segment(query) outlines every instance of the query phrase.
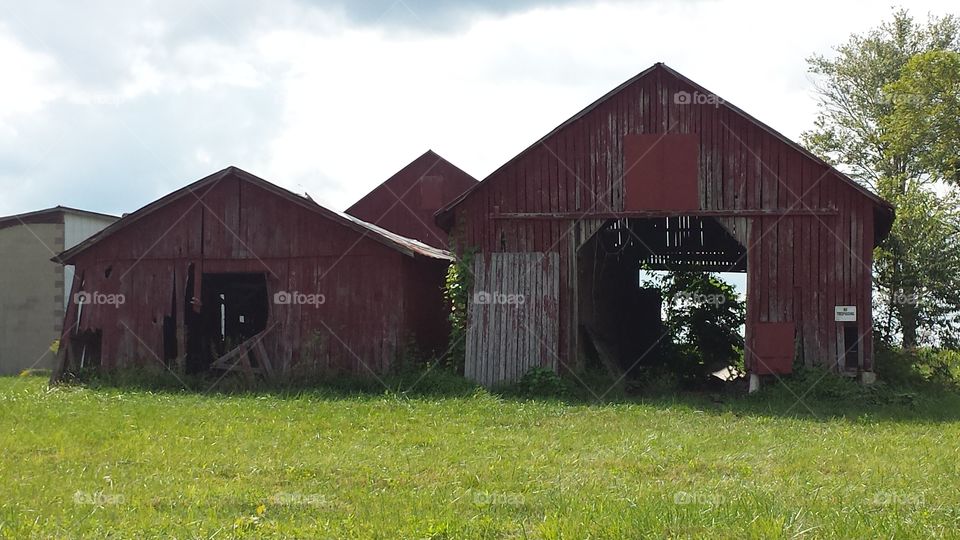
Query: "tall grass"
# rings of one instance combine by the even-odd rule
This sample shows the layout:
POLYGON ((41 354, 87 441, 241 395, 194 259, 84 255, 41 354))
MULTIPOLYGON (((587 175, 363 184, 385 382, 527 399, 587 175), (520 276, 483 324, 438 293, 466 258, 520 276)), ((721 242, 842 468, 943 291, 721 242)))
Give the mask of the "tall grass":
POLYGON ((493 394, 470 386, 444 388, 428 374, 426 392, 358 388, 355 384, 293 391, 211 392, 101 384, 47 388, 43 378, 0 378, 0 493, 0 537, 169 538, 307 537, 312 538, 603 538, 666 537, 791 538, 950 537, 960 526, 960 467, 960 404, 953 393, 919 398, 911 404, 844 404, 843 398, 806 397, 800 404, 786 391, 751 397, 684 395, 605 403, 575 398, 541 399, 493 394))

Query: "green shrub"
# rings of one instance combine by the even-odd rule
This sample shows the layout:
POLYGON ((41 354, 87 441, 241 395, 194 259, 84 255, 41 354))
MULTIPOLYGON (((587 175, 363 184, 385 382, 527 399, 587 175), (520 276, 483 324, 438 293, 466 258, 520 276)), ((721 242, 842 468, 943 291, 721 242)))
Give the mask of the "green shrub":
POLYGON ((660 367, 671 369, 681 383, 700 383, 713 372, 728 366, 742 367, 744 340, 739 328, 745 323, 746 307, 733 286, 712 273, 680 271, 672 271, 644 280, 644 286, 659 289, 662 296, 664 312, 664 329, 669 337, 660 345, 662 361, 660 367))
POLYGON ((532 367, 515 383, 505 385, 499 388, 497 392, 507 395, 526 397, 565 397, 568 393, 568 385, 556 372, 549 368, 532 367))
POLYGON ((924 380, 938 384, 950 386, 960 386, 960 351, 945 349, 927 349, 916 350, 917 361, 914 367, 924 380))
POLYGON ((875 363, 877 373, 881 380, 894 387, 918 388, 930 384, 960 389, 960 351, 928 348, 908 349, 881 347, 877 348, 875 363))
MULTIPOLYGON (((459 373, 463 373, 466 351, 466 337, 468 317, 469 298, 473 287, 472 270, 474 252, 471 248, 462 251, 454 262, 449 265, 445 280, 443 293, 449 310, 448 317, 450 324, 450 332, 449 345, 446 357, 441 360, 444 364, 459 373)), ((458 252, 455 243, 451 251, 458 252)))
POLYGON ((860 384, 855 378, 839 375, 821 367, 799 367, 791 374, 779 378, 776 384, 765 386, 761 394, 768 396, 772 393, 778 393, 782 397, 837 404, 849 403, 890 404, 912 404, 916 397, 915 393, 894 388, 882 381, 869 385, 860 384))

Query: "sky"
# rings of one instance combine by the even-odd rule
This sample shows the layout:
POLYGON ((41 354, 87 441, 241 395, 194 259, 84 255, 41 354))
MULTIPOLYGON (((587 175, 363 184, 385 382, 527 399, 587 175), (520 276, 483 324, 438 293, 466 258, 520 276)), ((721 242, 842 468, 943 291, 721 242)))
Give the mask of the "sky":
MULTIPOLYGON (((804 60, 880 23, 891 14, 890 2, 826 1, 793 2, 692 0, 673 2, 495 0, 448 3, 437 0, 280 0, 269 2, 238 0, 67 2, 0 0, 0 216, 61 205, 114 214, 129 212, 212 172, 234 165, 340 211, 429 148, 480 179, 607 91, 660 60, 793 139, 812 126, 816 111, 814 84, 804 60)), ((918 18, 957 10, 952 1, 916 0, 907 5, 918 18)))

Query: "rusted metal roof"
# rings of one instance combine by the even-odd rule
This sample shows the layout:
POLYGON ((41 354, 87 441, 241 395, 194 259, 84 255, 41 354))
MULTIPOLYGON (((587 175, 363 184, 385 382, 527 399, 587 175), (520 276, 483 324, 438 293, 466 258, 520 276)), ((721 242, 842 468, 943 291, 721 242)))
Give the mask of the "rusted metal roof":
POLYGON ((449 251, 433 247, 417 240, 402 236, 377 226, 345 213, 339 213, 335 212, 338 216, 366 229, 371 232, 381 236, 402 247, 419 255, 437 259, 454 260, 454 258, 449 251))

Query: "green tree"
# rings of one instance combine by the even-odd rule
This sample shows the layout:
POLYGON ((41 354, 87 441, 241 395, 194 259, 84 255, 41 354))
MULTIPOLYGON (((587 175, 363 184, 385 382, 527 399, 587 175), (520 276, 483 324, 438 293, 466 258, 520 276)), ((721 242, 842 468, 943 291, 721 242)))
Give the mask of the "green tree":
POLYGON ((879 337, 888 344, 895 344, 896 336, 901 336, 904 346, 938 342, 944 346, 957 347, 960 333, 960 255, 960 214, 957 210, 960 199, 954 192, 939 195, 912 182, 904 194, 898 196, 898 214, 889 238, 875 253, 877 328, 879 337))
MULTIPOLYGON (((448 350, 441 362, 462 374, 466 355, 466 337, 468 318, 469 297, 473 288, 472 269, 474 254, 473 250, 463 250, 449 266, 446 275, 443 293, 449 307, 448 320, 451 326, 448 350)), ((454 246, 453 253, 458 252, 454 246)))
POLYGON ((742 367, 743 336, 740 331, 745 322, 745 303, 740 300, 733 286, 711 273, 674 271, 657 275, 644 281, 644 286, 657 288, 661 291, 664 309, 664 328, 670 339, 665 345, 667 352, 664 359, 683 376, 701 378, 708 374, 728 366, 742 367))
MULTIPOLYGON (((814 129, 803 134, 803 141, 807 147, 828 161, 842 167, 847 174, 880 192, 891 186, 883 186, 883 181, 898 178, 902 181, 926 181, 932 179, 908 174, 918 168, 918 162, 924 159, 919 146, 903 154, 889 144, 890 136, 885 134, 884 124, 893 113, 897 104, 907 101, 894 93, 908 63, 916 56, 933 51, 960 51, 960 22, 953 16, 933 17, 924 25, 918 24, 906 10, 895 11, 891 20, 863 35, 852 35, 846 43, 836 48, 834 56, 814 55, 808 59, 808 70, 817 76, 818 114, 814 129)), ((903 183, 899 191, 905 191, 903 183)))
POLYGON ((924 24, 918 22, 904 10, 897 10, 891 20, 862 35, 854 35, 830 57, 816 55, 807 60, 811 72, 818 76, 819 110, 814 129, 802 135, 807 147, 877 193, 897 207, 897 218, 887 242, 876 252, 875 274, 878 334, 889 343, 898 340, 907 348, 925 342, 957 343, 956 313, 960 305, 960 251, 956 234, 960 213, 955 189, 958 184, 957 151, 960 146, 960 128, 957 121, 960 72, 960 23, 954 16, 932 17, 924 24))
POLYGON ((881 130, 883 141, 892 156, 903 156, 903 169, 906 177, 922 179, 926 182, 941 182, 960 186, 960 53, 947 50, 936 50, 915 55, 905 65, 899 79, 885 86, 884 92, 893 103, 893 111, 881 119, 881 130))

